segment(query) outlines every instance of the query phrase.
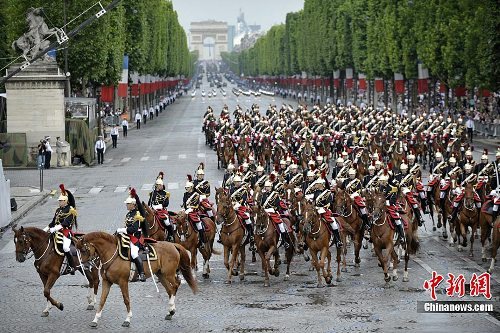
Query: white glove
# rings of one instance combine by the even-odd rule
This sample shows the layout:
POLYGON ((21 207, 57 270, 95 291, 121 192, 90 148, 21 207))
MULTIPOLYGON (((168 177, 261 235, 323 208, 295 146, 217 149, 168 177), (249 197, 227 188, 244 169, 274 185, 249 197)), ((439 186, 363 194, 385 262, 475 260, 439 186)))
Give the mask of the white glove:
POLYGON ((238 210, 241 205, 241 204, 237 202, 233 205, 233 209, 238 210))
POLYGON ((186 209, 185 213, 188 214, 194 210, 191 208, 187 208, 189 209, 186 209))
POLYGON ((49 229, 50 233, 54 233, 56 231, 55 228, 56 227, 52 227, 49 229))
POLYGON ((48 232, 49 231, 49 227, 47 225, 43 230, 44 232, 48 232))
POLYGON ((126 228, 119 228, 115 231, 118 233, 126 233, 127 228, 126 230, 126 228))

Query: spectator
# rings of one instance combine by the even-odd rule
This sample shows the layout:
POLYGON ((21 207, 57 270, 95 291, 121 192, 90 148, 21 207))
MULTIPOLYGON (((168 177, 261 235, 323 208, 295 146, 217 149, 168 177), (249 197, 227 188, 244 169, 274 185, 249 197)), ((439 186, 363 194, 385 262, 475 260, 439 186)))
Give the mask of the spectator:
POLYGON ((129 126, 128 122, 126 118, 125 117, 122 121, 123 136, 126 137, 127 137, 128 127, 129 126))
POLYGON ((61 167, 64 163, 63 158, 63 143, 60 137, 58 136, 56 139, 56 145, 57 163, 57 167, 61 167))
POLYGON ((50 169, 51 155, 53 150, 52 149, 50 143, 50 136, 47 136, 45 139, 45 169, 50 169))
POLYGON ((38 153, 37 162, 37 166, 39 170, 43 168, 44 168, 45 162, 45 141, 42 139, 38 145, 38 153))
POLYGON ((97 140, 95 146, 95 151, 97 156, 98 162, 98 164, 103 164, 103 159, 106 148, 106 145, 103 139, 103 136, 100 135, 97 140))
POLYGON ((145 125, 147 122, 148 112, 147 107, 144 107, 143 114, 143 121, 145 125))
POLYGON ((150 120, 153 120, 154 116, 154 109, 152 105, 149 109, 149 114, 150 120))
POLYGON ((470 116, 466 122, 467 134, 468 135, 470 139, 470 143, 473 143, 473 137, 474 125, 474 121, 470 116))
POLYGON ((113 148, 117 148, 117 139, 119 135, 119 133, 118 124, 115 124, 111 130, 112 145, 113 148))
POLYGON ((142 119, 140 112, 136 112, 135 117, 136 125, 137 129, 140 129, 141 121, 141 117, 142 119))

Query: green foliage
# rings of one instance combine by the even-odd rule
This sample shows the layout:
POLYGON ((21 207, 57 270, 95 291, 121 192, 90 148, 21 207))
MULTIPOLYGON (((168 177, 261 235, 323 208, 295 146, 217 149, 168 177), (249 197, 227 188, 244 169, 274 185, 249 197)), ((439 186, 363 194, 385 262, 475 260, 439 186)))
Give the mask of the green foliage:
POLYGON ((402 73, 408 79, 415 79, 417 75, 417 65, 420 60, 428 69, 432 77, 443 82, 450 87, 461 85, 500 90, 500 7, 496 0, 459 0, 455 1, 433 0, 305 0, 303 10, 287 14, 285 24, 270 29, 265 36, 261 37, 252 48, 239 53, 225 54, 223 58, 236 73, 248 75, 295 75, 304 71, 309 74, 329 76, 335 70, 353 67, 357 73, 366 73, 369 78, 379 77, 392 78, 394 73, 402 73))

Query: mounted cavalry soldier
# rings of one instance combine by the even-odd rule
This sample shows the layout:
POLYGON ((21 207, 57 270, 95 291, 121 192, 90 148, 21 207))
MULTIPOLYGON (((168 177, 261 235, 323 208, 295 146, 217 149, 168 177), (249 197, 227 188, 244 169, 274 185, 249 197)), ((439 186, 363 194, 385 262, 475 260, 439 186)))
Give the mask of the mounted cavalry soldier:
POLYGON ((386 201, 386 208, 391 218, 395 224, 395 228, 398 234, 398 240, 403 244, 406 242, 405 237, 402 221, 400 216, 398 212, 397 197, 398 188, 393 186, 388 183, 388 176, 386 170, 385 170, 383 175, 379 176, 380 191, 385 195, 386 201))
POLYGON ((373 162, 368 168, 368 174, 363 177, 362 186, 364 189, 368 189, 374 185, 378 178, 377 174, 376 176, 375 173, 375 167, 373 162))
POLYGON ((400 167, 400 173, 395 178, 395 182, 399 187, 405 197, 406 200, 411 207, 413 212, 417 219, 419 226, 422 226, 424 222, 420 209, 418 202, 415 198, 412 190, 414 189, 414 175, 407 172, 408 168, 408 164, 402 163, 400 167))
POLYGON ((130 249, 131 261, 135 263, 139 278, 143 283, 146 279, 144 272, 142 260, 139 255, 139 248, 141 245, 140 241, 142 234, 142 224, 144 220, 144 214, 142 205, 136 193, 135 189, 131 189, 129 197, 124 202, 126 205, 128 211, 125 217, 125 227, 116 229, 116 233, 127 234, 130 239, 130 249))
POLYGON ((205 172, 204 171, 204 164, 200 163, 198 168, 196 171, 196 179, 192 181, 196 192, 200 195, 200 211, 205 214, 213 220, 214 213, 213 215, 212 203, 210 203, 209 198, 211 193, 209 181, 204 179, 205 172))
POLYGON ((235 167, 233 163, 229 163, 227 167, 226 171, 223 177, 223 180, 222 187, 227 189, 231 186, 232 182, 232 179, 234 175, 234 171, 235 167))
POLYGON ((333 236, 337 247, 340 248, 343 246, 340 235, 339 230, 339 225, 335 218, 332 215, 330 208, 330 206, 333 200, 332 192, 328 189, 325 188, 325 180, 322 176, 315 181, 315 189, 314 193, 313 202, 319 215, 324 219, 331 230, 333 236))
POLYGON ((355 205, 358 209, 360 213, 363 222, 363 226, 368 230, 372 229, 371 228, 371 224, 368 218, 367 213, 366 207, 365 200, 360 194, 362 187, 361 181, 356 177, 356 169, 350 168, 348 172, 348 178, 344 180, 342 184, 342 188, 349 194, 355 205))
POLYGON ((71 192, 64 188, 64 184, 60 184, 60 189, 61 193, 58 199, 59 207, 56 209, 55 214, 50 224, 42 230, 46 232, 54 233, 60 230, 63 235, 63 250, 68 264, 66 274, 70 274, 74 275, 75 271, 75 267, 72 255, 71 255, 70 251, 72 232, 73 225, 77 226, 77 212, 75 208, 75 199, 71 192))
POLYGON ((256 169, 256 172, 252 179, 251 183, 253 188, 255 190, 257 186, 262 189, 264 186, 265 181, 269 178, 268 177, 265 173, 264 167, 260 165, 258 165, 256 169))
MULTIPOLYGON (((456 195, 453 201, 453 208, 450 218, 450 224, 454 223, 458 216, 459 210, 460 210, 465 193, 464 187, 468 184, 475 183, 477 179, 477 175, 472 172, 472 165, 466 163, 464 167, 464 172, 459 179, 460 182, 454 190, 456 195)), ((473 190, 473 198, 476 206, 477 212, 477 216, 479 217, 482 204, 481 200, 479 196, 475 190, 473 190)))
POLYGON ((280 208, 280 204, 281 200, 277 192, 273 190, 272 176, 271 179, 266 181, 262 192, 262 196, 260 200, 260 204, 267 213, 274 224, 278 225, 282 240, 282 244, 286 250, 290 247, 290 239, 288 234, 283 224, 283 220, 278 212, 280 208))
POLYGON ((239 217, 244 223, 247 230, 249 236, 250 248, 251 252, 255 250, 254 237, 253 226, 251 221, 250 216, 247 211, 247 206, 248 194, 246 185, 242 185, 242 178, 238 174, 233 177, 233 184, 230 190, 230 196, 232 201, 233 207, 239 217))
POLYGON ((188 219, 191 224, 195 226, 198 232, 199 236, 199 242, 198 247, 203 250, 206 240, 202 223, 198 213, 198 209, 200 200, 200 194, 194 190, 194 186, 191 175, 187 175, 187 181, 185 185, 185 192, 183 196, 183 202, 181 207, 184 209, 188 219))
MULTIPOLYGON (((168 212, 168 207, 169 203, 170 193, 164 190, 164 184, 162 178, 164 177, 158 177, 156 180, 154 190, 150 192, 149 197, 148 206, 152 207, 155 211, 155 214, 164 228, 167 232, 167 240, 173 242, 173 238, 174 232, 172 224, 171 224, 168 212)), ((163 176, 163 172, 160 172, 160 175, 163 176)))

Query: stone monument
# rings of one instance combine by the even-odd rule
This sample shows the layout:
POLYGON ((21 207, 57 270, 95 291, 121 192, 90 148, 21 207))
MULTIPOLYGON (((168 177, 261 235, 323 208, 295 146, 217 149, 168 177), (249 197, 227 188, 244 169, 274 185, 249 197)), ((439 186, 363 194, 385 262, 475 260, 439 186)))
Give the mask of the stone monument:
MULTIPOLYGON (((54 138, 58 137, 65 138, 65 126, 64 91, 66 76, 59 68, 53 58, 47 56, 30 64, 30 60, 40 52, 44 51, 49 44, 48 37, 55 35, 58 41, 65 37, 64 33, 60 34, 61 30, 57 28, 49 29, 41 16, 41 10, 29 8, 26 19, 29 31, 12 43, 14 49, 20 49, 26 62, 22 64, 13 65, 8 71, 13 71, 21 66, 23 70, 5 82, 7 97, 7 133, 26 133, 28 153, 28 164, 36 164, 36 148, 41 139, 47 136, 54 138)), ((57 158, 52 158, 50 166, 57 164, 57 158)))

